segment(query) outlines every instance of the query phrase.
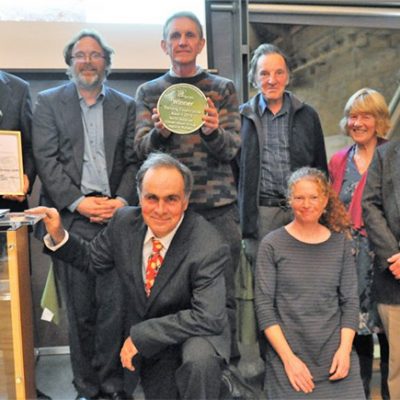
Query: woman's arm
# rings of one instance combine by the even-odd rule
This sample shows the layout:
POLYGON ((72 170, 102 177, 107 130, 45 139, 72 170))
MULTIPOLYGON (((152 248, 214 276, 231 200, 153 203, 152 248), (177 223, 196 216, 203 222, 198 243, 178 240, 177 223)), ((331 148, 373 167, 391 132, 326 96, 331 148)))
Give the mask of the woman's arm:
POLYGON ((309 393, 313 391, 314 387, 313 377, 306 364, 293 353, 288 343, 280 326, 278 325, 274 325, 265 329, 264 332, 268 340, 279 356, 284 366, 285 371, 292 386, 297 392, 302 391, 305 393, 309 393))
POLYGON ((348 374, 350 369, 350 355, 351 353, 353 340, 355 335, 355 330, 348 328, 341 328, 341 337, 340 344, 333 358, 330 370, 330 380, 337 380, 345 378, 348 374))
POLYGON ((329 371, 330 375, 330 380, 337 380, 345 378, 348 374, 350 369, 350 356, 355 332, 358 326, 359 306, 359 302, 357 286, 357 279, 355 261, 352 252, 352 245, 350 241, 344 238, 343 256, 342 263, 342 271, 340 280, 339 295, 339 305, 341 312, 341 334, 339 346, 333 357, 331 367, 329 371))

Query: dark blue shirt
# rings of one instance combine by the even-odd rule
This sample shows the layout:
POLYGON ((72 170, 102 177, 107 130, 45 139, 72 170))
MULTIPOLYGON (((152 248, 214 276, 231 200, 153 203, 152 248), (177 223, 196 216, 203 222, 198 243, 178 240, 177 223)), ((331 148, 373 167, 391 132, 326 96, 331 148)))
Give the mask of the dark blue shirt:
POLYGON ((267 198, 282 198, 286 196, 287 182, 290 175, 289 135, 288 131, 289 127, 289 101, 285 93, 281 110, 275 115, 271 112, 265 99, 262 95, 259 98, 258 110, 261 120, 264 138, 262 153, 261 177, 260 184, 260 196, 267 198))

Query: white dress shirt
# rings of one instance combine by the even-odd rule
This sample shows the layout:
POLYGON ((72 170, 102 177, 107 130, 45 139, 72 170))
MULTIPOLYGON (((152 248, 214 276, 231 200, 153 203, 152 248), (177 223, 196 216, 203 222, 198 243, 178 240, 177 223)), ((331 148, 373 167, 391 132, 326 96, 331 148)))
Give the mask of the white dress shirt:
POLYGON ((145 282, 146 272, 147 266, 147 262, 152 253, 152 238, 156 239, 161 243, 163 247, 160 252, 160 254, 164 259, 170 245, 177 231, 183 220, 183 215, 180 220, 174 229, 169 233, 165 236, 160 238, 155 235, 148 226, 143 245, 143 251, 142 255, 143 257, 142 268, 143 282, 145 282))

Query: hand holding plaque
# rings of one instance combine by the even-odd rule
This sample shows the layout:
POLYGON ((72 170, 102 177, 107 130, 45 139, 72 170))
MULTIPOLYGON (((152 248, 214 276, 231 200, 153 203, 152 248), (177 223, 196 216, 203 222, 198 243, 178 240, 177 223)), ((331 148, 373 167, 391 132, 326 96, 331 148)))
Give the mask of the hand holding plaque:
POLYGON ((207 106, 207 101, 205 96, 201 90, 192 85, 183 83, 172 85, 163 92, 160 97, 157 104, 157 109, 163 124, 169 131, 179 134, 189 134, 199 129, 204 123, 203 119, 204 111, 207 106))
POLYGON ((24 189, 26 186, 24 182, 22 155, 21 132, 17 131, 0 131, 0 195, 25 196, 24 189))

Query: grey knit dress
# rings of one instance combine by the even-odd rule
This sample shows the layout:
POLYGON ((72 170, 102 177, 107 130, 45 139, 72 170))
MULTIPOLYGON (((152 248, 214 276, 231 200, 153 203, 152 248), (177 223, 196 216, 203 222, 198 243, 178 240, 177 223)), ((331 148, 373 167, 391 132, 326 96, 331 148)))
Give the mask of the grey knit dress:
POLYGON ((296 392, 291 385, 279 357, 272 347, 268 344, 266 354, 265 390, 268 399, 365 399, 359 371, 357 355, 353 352, 351 358, 351 369, 347 378, 333 382, 329 381, 329 371, 333 357, 339 345, 341 328, 345 327, 357 330, 358 324, 358 306, 357 281, 354 259, 351 253, 351 242, 342 234, 332 233, 328 240, 318 244, 310 244, 299 241, 290 235, 285 228, 281 228, 267 235, 260 244, 257 262, 255 285, 255 300, 257 317, 260 329, 264 329, 273 325, 279 324, 293 352, 306 364, 314 378, 315 387, 312 393, 296 392))

